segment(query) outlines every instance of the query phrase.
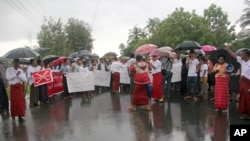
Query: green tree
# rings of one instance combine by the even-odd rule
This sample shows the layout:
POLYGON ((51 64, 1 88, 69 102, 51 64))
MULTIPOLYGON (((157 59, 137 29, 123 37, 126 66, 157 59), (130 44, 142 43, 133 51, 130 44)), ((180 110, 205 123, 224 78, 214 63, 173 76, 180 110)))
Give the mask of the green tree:
POLYGON ((243 28, 244 28, 250 25, 250 1, 249 0, 245 0, 245 3, 247 6, 248 7, 243 10, 244 14, 242 14, 242 15, 238 21, 240 23, 240 27, 243 28))
POLYGON ((93 40, 91 36, 91 31, 90 26, 86 23, 77 19, 73 18, 70 18, 67 23, 65 27, 65 31, 68 43, 68 46, 73 50, 75 51, 84 50, 82 49, 91 51, 93 48, 93 43, 92 45, 93 40))
POLYGON ((235 39, 235 33, 234 26, 230 26, 231 23, 230 23, 228 19, 228 14, 227 16, 226 12, 222 11, 222 8, 217 6, 214 4, 212 4, 209 8, 204 10, 204 17, 207 22, 209 25, 209 32, 210 36, 208 36, 207 41, 212 45, 219 47, 223 47, 225 42, 229 42, 235 39))
POLYGON ((51 18, 45 18, 44 21, 43 25, 41 26, 41 30, 38 34, 37 37, 38 43, 40 47, 46 47, 50 48, 49 52, 47 54, 63 55, 67 55, 67 45, 66 43, 67 39, 64 32, 63 27, 63 25, 60 19, 56 20, 56 22, 53 18, 49 17, 51 18))
POLYGON ((155 34, 159 29, 159 26, 160 22, 161 22, 159 18, 149 18, 147 22, 147 24, 145 28, 145 29, 148 33, 151 37, 154 33, 155 34))
POLYGON ((119 48, 121 56, 122 55, 123 56, 124 55, 124 51, 126 47, 125 44, 121 43, 118 48, 119 48))

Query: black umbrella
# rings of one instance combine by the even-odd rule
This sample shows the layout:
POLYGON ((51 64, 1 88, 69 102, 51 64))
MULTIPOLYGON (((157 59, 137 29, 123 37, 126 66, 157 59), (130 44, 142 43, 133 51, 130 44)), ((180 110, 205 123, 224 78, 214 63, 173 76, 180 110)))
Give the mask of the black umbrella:
POLYGON ((92 53, 88 50, 83 50, 79 51, 80 55, 82 53, 90 54, 92 53))
POLYGON ((71 59, 78 57, 79 53, 78 52, 74 52, 70 54, 69 57, 71 59))
POLYGON ((83 53, 85 52, 81 53, 77 56, 82 58, 84 57, 88 57, 91 58, 93 56, 91 54, 87 53, 83 53))
MULTIPOLYGON (((203 51, 199 49, 194 49, 194 51, 197 55, 201 55, 204 56, 206 53, 203 51)), ((188 53, 191 51, 189 50, 185 51, 188 53)))
POLYGON ((40 54, 28 48, 17 48, 15 49, 14 49, 6 53, 3 57, 6 58, 14 59, 17 58, 31 58, 38 57, 40 54))
POLYGON ((220 55, 224 55, 226 60, 225 60, 228 64, 232 64, 235 68, 233 72, 236 72, 240 66, 240 65, 235 59, 231 57, 225 49, 219 49, 211 53, 210 54, 210 58, 211 62, 215 65, 217 62, 218 64, 218 56, 220 55))
POLYGON ((241 52, 246 49, 250 50, 249 48, 241 48, 235 51, 236 56, 237 55, 240 55, 241 52))
POLYGON ((118 56, 118 54, 114 52, 109 52, 105 54, 104 53, 104 57, 113 57, 118 56))
POLYGON ((53 62, 51 61, 55 60, 59 58, 59 56, 53 55, 49 55, 42 58, 43 61, 46 61, 53 62))
POLYGON ((193 41, 185 41, 181 43, 176 47, 176 50, 190 50, 197 49, 201 49, 201 45, 197 42, 193 41))
POLYGON ((24 58, 22 58, 18 61, 20 61, 20 64, 29 65, 30 63, 30 59, 24 58))
POLYGON ((100 57, 96 54, 92 54, 91 57, 92 60, 98 60, 99 58, 100 57))
POLYGON ((47 51, 51 49, 50 48, 40 47, 41 48, 37 48, 33 50, 38 53, 42 53, 47 51))

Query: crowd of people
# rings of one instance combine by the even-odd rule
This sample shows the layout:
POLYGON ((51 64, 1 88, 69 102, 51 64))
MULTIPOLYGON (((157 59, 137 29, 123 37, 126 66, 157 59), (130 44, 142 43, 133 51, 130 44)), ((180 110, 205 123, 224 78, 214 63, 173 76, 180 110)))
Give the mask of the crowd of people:
MULTIPOLYGON (((162 57, 152 53, 150 57, 145 57, 141 54, 131 55, 129 60, 114 57, 111 59, 104 59, 88 61, 86 58, 75 58, 73 61, 66 57, 58 67, 51 66, 51 62, 44 62, 41 60, 30 59, 30 64, 25 73, 20 66, 19 59, 13 59, 13 67, 8 68, 5 75, 5 70, 1 66, 1 85, 0 104, 1 112, 5 111, 9 113, 9 104, 6 90, 7 86, 7 79, 10 90, 10 112, 13 119, 13 123, 15 123, 15 117, 19 117, 20 122, 24 121, 23 117, 25 114, 25 101, 24 97, 25 91, 25 83, 28 82, 30 89, 30 98, 29 107, 32 108, 53 101, 56 97, 50 97, 47 92, 47 88, 46 84, 36 87, 34 85, 32 73, 48 68, 55 70, 60 71, 63 76, 64 91, 62 95, 64 99, 73 99, 75 94, 69 92, 67 86, 67 74, 77 72, 87 72, 97 70, 111 72, 111 80, 110 85, 111 91, 115 94, 119 94, 121 89, 120 84, 120 69, 127 69, 130 80, 130 93, 132 97, 131 104, 128 108, 131 112, 137 110, 137 108, 142 106, 145 110, 150 111, 151 107, 150 102, 152 98, 155 102, 164 103, 165 99, 169 99, 175 94, 170 90, 176 85, 185 100, 195 100, 193 101, 215 100, 215 111, 226 113, 228 110, 228 106, 230 97, 230 93, 239 93, 239 112, 241 115, 241 119, 250 119, 250 54, 249 50, 243 50, 240 56, 236 56, 227 46, 227 50, 230 55, 241 64, 241 69, 237 73, 231 74, 227 72, 227 66, 229 62, 225 62, 225 55, 218 55, 218 63, 214 64, 209 60, 209 56, 198 56, 192 49, 188 55, 181 58, 178 56, 174 59, 168 56, 162 57), (182 61, 181 74, 181 82, 174 85, 170 82, 173 74, 172 69, 175 61, 182 61), (234 89, 230 90, 229 86, 232 81, 234 89), (151 73, 153 77, 151 82, 149 74, 151 73), (214 85, 214 91, 210 92, 213 88, 214 85), (237 80, 237 74, 240 75, 237 80)), ((89 91, 85 92, 79 92, 85 100, 90 100, 93 96, 93 92, 89 91)), ((101 89, 102 87, 97 87, 101 89)))

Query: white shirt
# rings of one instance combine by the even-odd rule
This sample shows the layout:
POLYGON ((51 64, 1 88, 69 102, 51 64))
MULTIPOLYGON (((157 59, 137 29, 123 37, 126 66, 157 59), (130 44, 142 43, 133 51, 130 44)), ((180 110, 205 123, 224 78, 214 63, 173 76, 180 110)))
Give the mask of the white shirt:
POLYGON ((207 64, 203 64, 202 66, 201 64, 200 71, 200 77, 208 77, 208 65, 207 64), (205 71, 206 71, 205 76, 203 76, 204 72, 205 71))
MULTIPOLYGON (((190 77, 194 77, 197 76, 196 68, 199 63, 198 59, 195 58, 195 59, 189 62, 188 76, 190 77)), ((187 62, 185 63, 188 63, 188 59, 187 62)))
POLYGON ((27 69, 27 78, 29 82, 29 85, 32 85, 33 83, 32 73, 39 71, 37 69, 37 67, 29 66, 27 69))
POLYGON ((128 68, 132 65, 136 63, 136 59, 134 58, 132 58, 127 61, 127 66, 128 68))
POLYGON ((6 79, 7 79, 9 84, 13 85, 14 84, 20 83, 27 82, 27 79, 25 74, 22 69, 18 68, 17 70, 13 67, 11 67, 7 69, 6 72, 6 79), (16 75, 19 70, 21 72, 18 76, 16 75))
POLYGON ((245 76, 246 78, 250 80, 250 60, 246 61, 242 60, 241 57, 237 56, 237 63, 238 61, 241 65, 241 76, 245 76))
POLYGON ((105 64, 104 63, 100 63, 101 69, 103 71, 105 71, 105 64))
POLYGON ((110 67, 110 71, 113 73, 117 72, 120 73, 120 69, 123 68, 122 64, 119 62, 118 61, 114 61, 111 65, 110 67))
POLYGON ((36 67, 37 71, 44 70, 46 68, 44 67, 40 68, 42 67, 39 65, 36 67))
POLYGON ((161 72, 161 67, 162 69, 161 65, 162 65, 160 61, 158 60, 154 61, 151 61, 152 65, 156 68, 152 68, 152 74, 155 74, 161 72))
POLYGON ((79 70, 79 72, 89 72, 89 68, 87 67, 80 67, 79 70))

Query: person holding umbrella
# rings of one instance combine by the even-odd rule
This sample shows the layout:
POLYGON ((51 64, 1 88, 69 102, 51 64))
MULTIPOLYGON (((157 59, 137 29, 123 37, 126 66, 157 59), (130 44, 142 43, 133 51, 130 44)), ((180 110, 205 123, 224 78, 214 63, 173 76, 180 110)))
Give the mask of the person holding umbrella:
POLYGON ((226 48, 229 54, 241 64, 241 70, 240 87, 240 93, 239 108, 239 112, 241 115, 240 119, 244 120, 248 119, 249 121, 250 117, 250 51, 246 49, 241 52, 240 56, 238 56, 234 53, 231 51, 229 46, 226 47, 228 48, 226 48))
POLYGON ((198 74, 197 74, 199 71, 199 62, 197 58, 196 57, 196 52, 195 54, 194 50, 191 50, 189 54, 189 58, 188 56, 186 63, 186 68, 188 69, 187 86, 187 90, 190 91, 191 91, 191 85, 193 85, 193 92, 190 92, 189 95, 185 97, 184 98, 184 99, 188 99, 192 98, 196 101, 198 101, 198 98, 196 96, 198 93, 198 74), (191 93, 193 94, 190 95, 190 93, 191 93))
POLYGON ((9 111, 9 103, 6 88, 7 90, 8 83, 7 85, 6 75, 6 71, 3 65, 3 62, 0 61, 0 113, 4 112, 8 113, 9 111))
POLYGON ((26 76, 22 69, 20 68, 20 64, 19 59, 14 59, 13 62, 13 67, 8 68, 6 71, 6 79, 7 79, 10 86, 10 100, 11 116, 13 120, 12 122, 15 123, 15 117, 18 116, 20 122, 24 122, 24 119, 22 118, 25 114, 25 108, 24 89, 24 85, 27 80, 26 76))

